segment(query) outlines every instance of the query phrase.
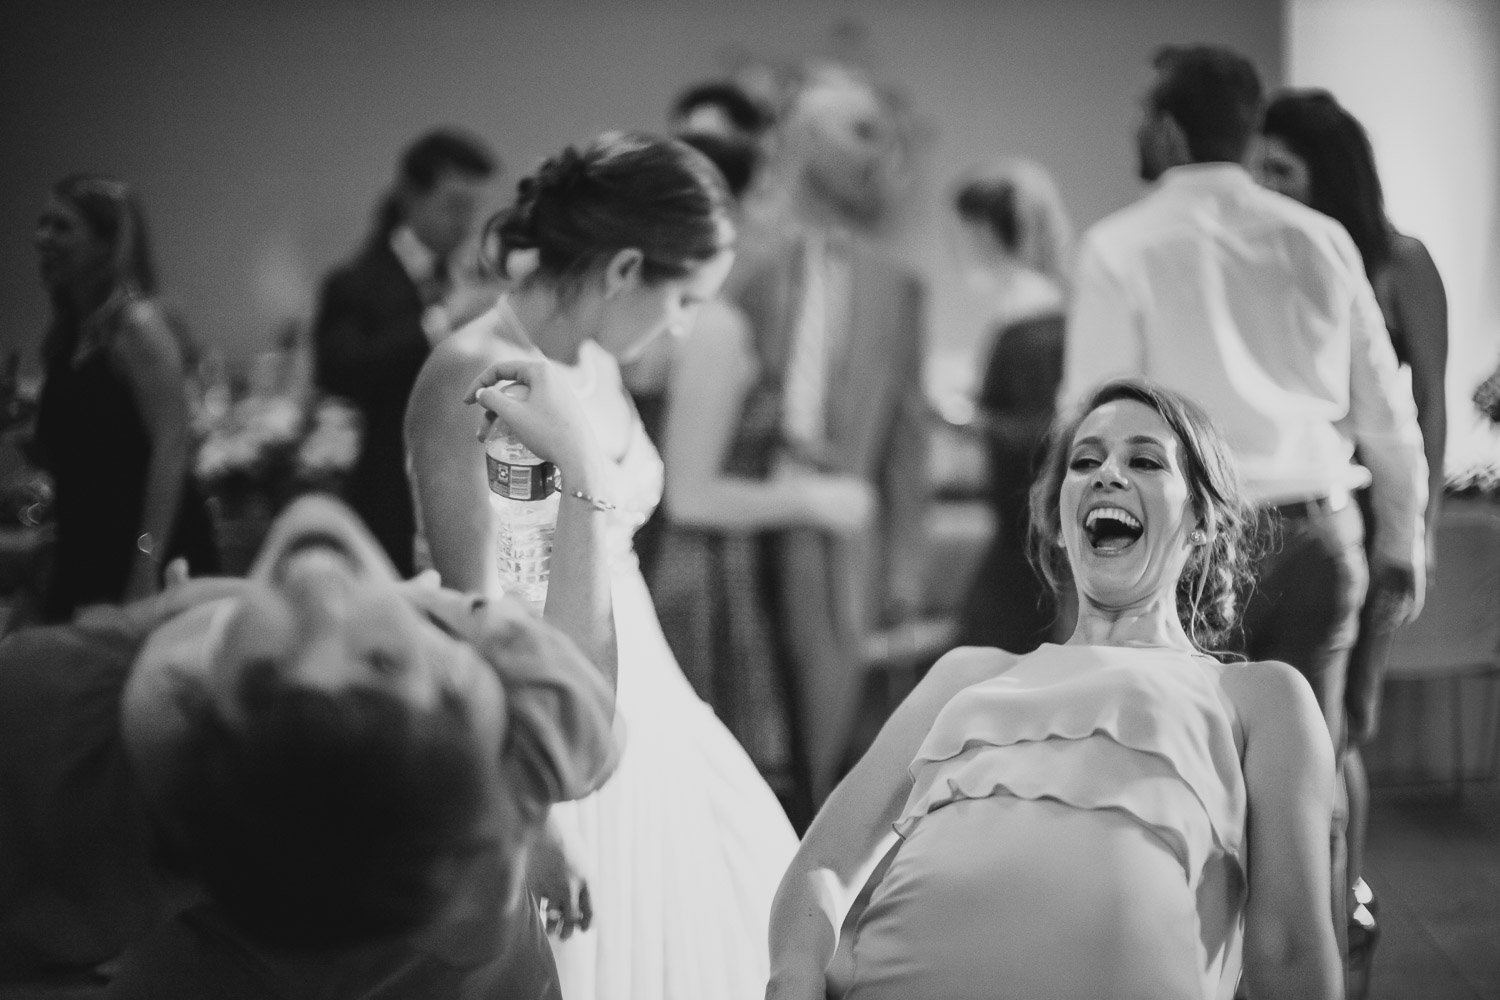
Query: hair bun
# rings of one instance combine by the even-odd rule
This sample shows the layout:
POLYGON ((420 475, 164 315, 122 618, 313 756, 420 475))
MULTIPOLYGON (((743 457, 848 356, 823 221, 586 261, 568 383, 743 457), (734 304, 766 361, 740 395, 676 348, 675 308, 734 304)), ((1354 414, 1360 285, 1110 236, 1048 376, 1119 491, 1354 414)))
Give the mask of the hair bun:
POLYGON ((587 161, 573 146, 567 146, 559 153, 543 161, 534 176, 538 196, 545 194, 554 194, 564 197, 572 195, 579 184, 587 180, 589 169, 587 161))

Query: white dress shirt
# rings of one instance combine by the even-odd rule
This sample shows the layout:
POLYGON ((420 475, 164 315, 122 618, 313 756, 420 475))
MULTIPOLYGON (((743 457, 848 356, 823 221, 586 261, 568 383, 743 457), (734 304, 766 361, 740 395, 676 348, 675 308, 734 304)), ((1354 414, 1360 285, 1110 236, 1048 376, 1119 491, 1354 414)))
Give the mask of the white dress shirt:
POLYGON ((420 240, 408 226, 400 225, 393 230, 389 242, 391 250, 423 298, 424 309, 421 319, 423 331, 430 343, 434 346, 452 332, 452 322, 443 300, 446 293, 445 282, 438 274, 439 257, 420 240))
POLYGON ((1086 234, 1081 247, 1067 332, 1062 404, 1075 405, 1093 387, 1111 376, 1138 375, 1198 400, 1226 434, 1252 501, 1271 504, 1327 497, 1338 503, 1353 489, 1371 483, 1377 552, 1391 562, 1420 567, 1427 471, 1411 393, 1398 378, 1396 357, 1358 251, 1339 223, 1282 195, 1263 189, 1238 164, 1216 163, 1174 167, 1143 199, 1101 221, 1086 234), (1365 468, 1352 462, 1356 443, 1365 468))
POLYGON ((809 231, 803 242, 801 300, 786 373, 783 403, 783 429, 789 439, 815 456, 827 449, 826 413, 829 381, 838 374, 838 362, 847 337, 852 289, 847 240, 837 233, 809 231))

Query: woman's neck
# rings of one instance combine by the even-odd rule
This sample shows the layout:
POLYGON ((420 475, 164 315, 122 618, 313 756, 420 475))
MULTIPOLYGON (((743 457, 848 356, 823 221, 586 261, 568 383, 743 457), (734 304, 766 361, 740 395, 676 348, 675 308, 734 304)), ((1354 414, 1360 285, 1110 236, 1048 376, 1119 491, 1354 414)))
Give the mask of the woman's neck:
POLYGON ((529 341, 549 359, 570 365, 577 364, 581 344, 587 337, 581 330, 577 310, 564 307, 559 295, 553 290, 544 286, 530 285, 511 291, 507 296, 511 309, 529 341))
POLYGON ((1121 609, 1104 608, 1091 602, 1086 595, 1079 594, 1079 611, 1077 623, 1068 644, 1175 648, 1190 652, 1197 652, 1197 648, 1184 630, 1177 613, 1174 596, 1153 599, 1145 604, 1121 609))

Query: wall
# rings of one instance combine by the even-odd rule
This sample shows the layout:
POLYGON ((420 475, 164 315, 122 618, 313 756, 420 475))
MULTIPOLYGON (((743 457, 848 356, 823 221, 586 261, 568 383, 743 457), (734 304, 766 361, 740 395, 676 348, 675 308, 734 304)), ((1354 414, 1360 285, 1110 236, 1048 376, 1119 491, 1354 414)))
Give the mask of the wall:
POLYGON ((1271 82, 1279 79, 1283 13, 1277 0, 1232 3, 1197 0, 867 0, 859 3, 822 0, 635 0, 461 2, 237 0, 112 3, 75 0, 10 0, 0 8, 0 120, 7 153, 0 161, 0 347, 22 346, 30 366, 46 313, 29 246, 32 221, 51 180, 80 168, 112 172, 137 182, 149 211, 165 283, 203 337, 242 367, 287 318, 307 311, 319 274, 356 244, 402 144, 426 125, 454 121, 489 137, 514 169, 525 168, 561 144, 610 127, 660 128, 664 106, 681 85, 715 73, 734 49, 769 58, 800 58, 827 49, 832 24, 854 15, 866 28, 868 64, 881 79, 905 89, 934 132, 906 254, 931 275, 933 341, 959 357, 976 339, 979 322, 949 264, 941 234, 949 178, 974 161, 1001 155, 1033 156, 1053 170, 1079 224, 1089 223, 1138 194, 1131 137, 1150 50, 1164 41, 1213 40, 1235 45, 1255 59, 1271 82))
POLYGON ((1500 193, 1500 3, 1491 0, 1290 0, 1286 23, 1288 80, 1295 85, 1327 87, 1362 121, 1371 136, 1393 224, 1426 243, 1445 281, 1450 309, 1449 409, 1450 413, 1449 467, 1483 458, 1500 463, 1500 441, 1480 427, 1470 397, 1477 383, 1495 367, 1500 349, 1500 193))

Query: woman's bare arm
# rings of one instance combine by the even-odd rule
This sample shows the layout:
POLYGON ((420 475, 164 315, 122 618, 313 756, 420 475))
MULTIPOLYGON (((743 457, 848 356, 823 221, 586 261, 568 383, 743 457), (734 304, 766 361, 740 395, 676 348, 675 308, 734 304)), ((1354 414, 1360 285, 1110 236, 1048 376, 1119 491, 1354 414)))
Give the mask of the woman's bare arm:
POLYGON ((1247 850, 1249 885, 1246 909, 1245 972, 1252 996, 1331 1000, 1342 995, 1342 978, 1331 909, 1330 838, 1335 779, 1333 750, 1324 720, 1307 681, 1288 664, 1273 661, 1243 665, 1226 674, 1225 686, 1235 702, 1245 729, 1244 774, 1248 804, 1247 850))
POLYGON ((839 508, 867 506, 856 482, 812 474, 786 479, 757 480, 724 474, 723 468, 747 394, 758 375, 758 362, 751 349, 747 322, 735 307, 716 300, 705 305, 692 332, 680 344, 673 363, 664 438, 664 458, 668 470, 666 506, 674 523, 719 530, 750 530, 791 525, 827 526, 829 507, 837 524, 839 508))
POLYGON ((1442 280, 1428 251, 1420 240, 1399 235, 1394 242, 1391 278, 1395 294, 1394 304, 1403 331, 1411 369, 1413 394, 1429 472, 1429 493, 1425 520, 1430 556, 1445 483, 1446 416, 1446 369, 1449 339, 1446 292, 1442 280))
MULTIPOLYGON (((496 358, 468 345, 473 338, 466 330, 439 345, 425 364, 407 405, 406 432, 412 486, 434 566, 448 588, 492 594, 501 589, 496 558, 496 540, 482 446, 478 438, 483 408, 463 402, 474 380, 496 358)), ((614 685, 617 661, 605 541, 606 514, 568 495, 560 501, 544 618, 573 639, 614 685)), ((606 499, 598 447, 590 441, 569 441, 557 460, 567 489, 606 499)), ((547 386, 524 405, 534 410, 554 387, 547 386)))
POLYGON ((482 446, 476 438, 483 414, 463 401, 463 396, 474 376, 483 369, 487 359, 459 348, 455 338, 440 344, 425 362, 408 401, 405 428, 410 483, 434 567, 447 587, 465 592, 495 594, 499 589, 495 542, 482 446))
POLYGON ((182 358, 176 339, 156 305, 141 301, 127 306, 122 328, 110 345, 110 359, 115 370, 128 384, 150 441, 150 457, 145 480, 140 531, 149 535, 156 547, 154 553, 136 552, 125 600, 142 598, 157 591, 159 564, 175 524, 188 470, 190 451, 189 412, 182 358))
POLYGON ((864 756, 837 787, 814 819, 779 887, 772 910, 770 926, 771 978, 767 996, 770 1000, 824 1000, 827 973, 845 911, 889 843, 892 828, 910 790, 909 767, 942 707, 961 689, 1009 669, 1016 657, 994 649, 962 648, 945 655, 894 712, 864 756))

